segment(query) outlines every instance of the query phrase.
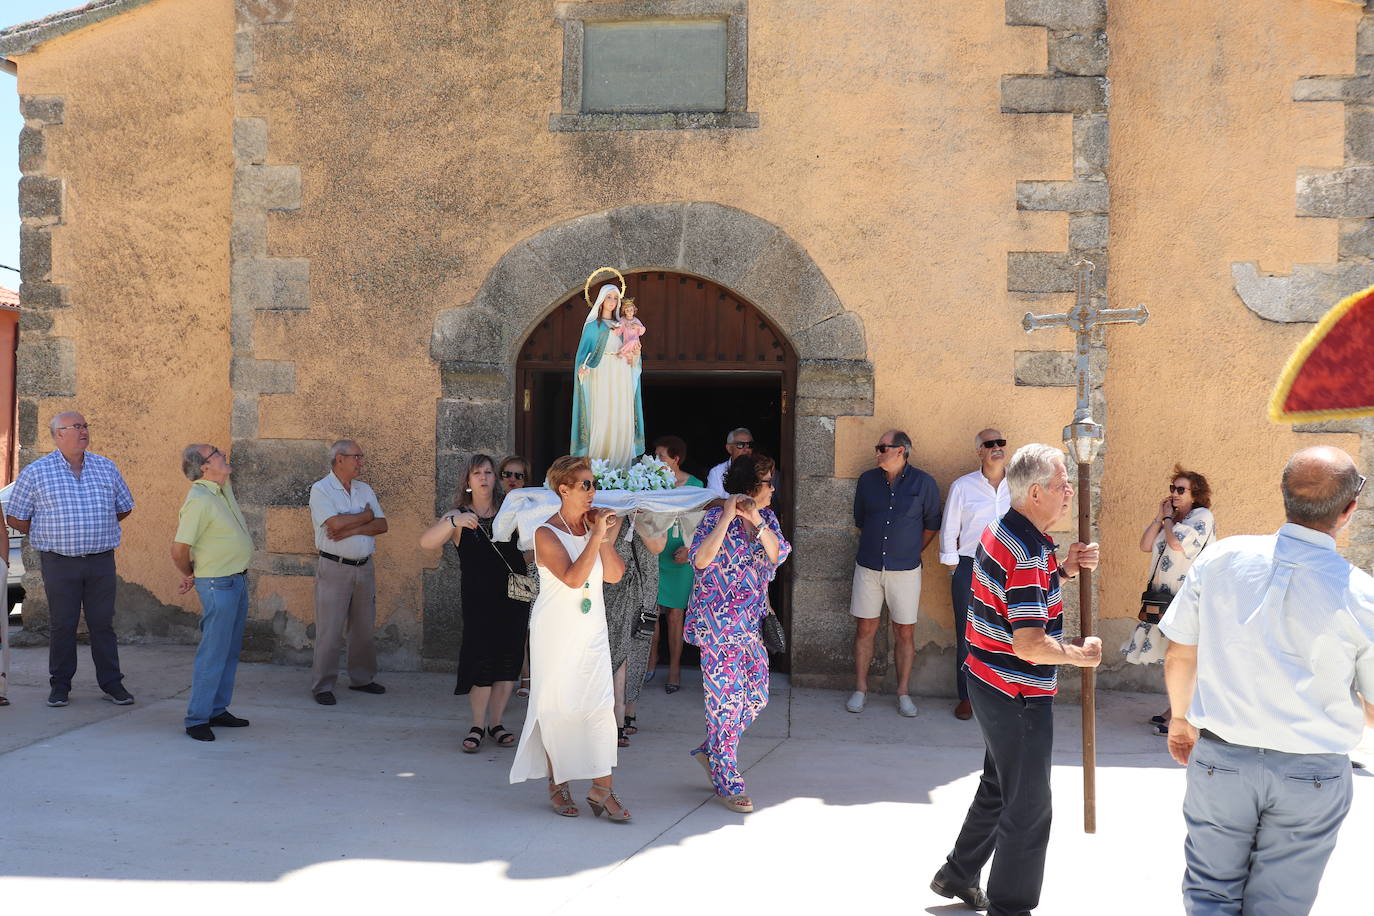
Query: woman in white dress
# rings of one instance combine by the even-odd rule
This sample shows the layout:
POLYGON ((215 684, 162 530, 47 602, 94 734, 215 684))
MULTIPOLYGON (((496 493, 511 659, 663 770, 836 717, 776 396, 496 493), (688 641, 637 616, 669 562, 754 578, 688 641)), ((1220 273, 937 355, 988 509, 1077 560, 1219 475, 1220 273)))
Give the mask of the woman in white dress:
POLYGON ((511 783, 547 777, 550 801, 557 814, 570 818, 579 814, 567 784, 570 779, 592 779, 587 801, 595 815, 621 822, 630 820, 630 814, 612 788, 611 771, 617 761, 617 724, 602 583, 620 581, 625 565, 613 547, 620 520, 609 510, 592 509, 595 486, 589 458, 566 456, 552 463, 545 484, 560 496, 561 508, 535 531, 535 557, 541 585, 530 616, 531 691, 528 710, 510 777, 511 783))
MULTIPOLYGON (((1146 587, 1151 591, 1168 596, 1176 595, 1193 563, 1204 548, 1215 537, 1215 521, 1210 509, 1212 492, 1205 476, 1176 465, 1169 488, 1170 494, 1160 503, 1156 516, 1142 533, 1139 545, 1141 551, 1152 555, 1151 575, 1146 587)), ((1128 663, 1146 665, 1163 661, 1168 641, 1158 629, 1157 617, 1147 620, 1143 617, 1120 651, 1128 663)), ((1151 718, 1150 723, 1155 734, 1167 736, 1170 713, 1167 707, 1164 712, 1151 718)), ((1160 617, 1167 608, 1159 607, 1155 609, 1160 617)))
POLYGON ((570 454, 608 460, 618 467, 626 467, 644 451, 643 415, 638 370, 619 356, 622 340, 620 333, 620 291, 613 283, 602 286, 585 322, 575 360, 574 388, 570 454))

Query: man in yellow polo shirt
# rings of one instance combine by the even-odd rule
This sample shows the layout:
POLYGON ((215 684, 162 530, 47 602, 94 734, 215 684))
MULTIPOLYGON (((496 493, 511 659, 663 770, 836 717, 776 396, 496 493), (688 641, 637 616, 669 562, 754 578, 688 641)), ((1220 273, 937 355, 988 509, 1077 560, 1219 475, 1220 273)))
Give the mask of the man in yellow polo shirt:
POLYGON ((203 742, 216 740, 211 726, 248 727, 248 720, 232 715, 229 710, 248 609, 246 571, 254 548, 229 480, 232 469, 225 453, 210 444, 192 444, 183 451, 182 469, 193 484, 180 510, 179 524, 171 549, 172 560, 183 577, 178 592, 183 595, 195 587, 202 604, 201 639, 194 663, 191 696, 184 722, 187 735, 203 742))

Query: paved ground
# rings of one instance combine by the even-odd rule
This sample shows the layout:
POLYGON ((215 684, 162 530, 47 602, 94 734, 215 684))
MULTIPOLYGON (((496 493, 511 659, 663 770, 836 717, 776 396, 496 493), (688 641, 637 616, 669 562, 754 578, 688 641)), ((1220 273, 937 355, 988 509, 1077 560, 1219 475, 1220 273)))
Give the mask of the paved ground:
MULTIPOLYGON (((971 799, 983 751, 975 724, 953 720, 946 699, 926 700, 917 720, 900 719, 889 697, 877 697, 861 717, 844 712, 841 693, 790 689, 775 677, 772 705, 743 741, 743 756, 757 813, 740 817, 713 803, 703 773, 685 754, 700 738, 700 690, 689 682, 674 697, 663 694, 661 671, 641 707, 642 732, 622 754, 615 784, 636 817, 628 825, 553 816, 537 783, 507 784, 510 751, 485 745, 476 756, 457 752, 466 721, 447 674, 387 674, 382 698, 341 691, 338 707, 320 708, 308 696, 304 669, 243 665, 233 710, 253 720, 250 729, 219 730, 215 744, 192 742, 180 729, 193 651, 186 647, 124 647, 120 652, 137 705, 119 709, 100 699, 85 652, 69 708, 47 709, 46 650, 17 650, 11 707, 0 709, 0 763, 5 789, 0 816, 0 905, 4 913, 232 913, 396 912, 415 902, 454 912, 480 906, 485 912, 671 914, 754 907, 798 913, 868 909, 947 914, 966 912, 927 890, 971 799)), ((1162 704, 1158 696, 1113 693, 1099 699, 1099 833, 1082 833, 1077 706, 1059 709, 1055 823, 1041 914, 1154 914, 1180 912, 1183 774, 1141 723, 1162 704)), ((1374 778, 1356 773, 1355 805, 1325 879, 1316 914, 1370 912, 1369 895, 1360 877, 1374 842, 1374 778)), ((505 724, 518 732, 524 701, 515 701, 505 724)), ((1374 764, 1374 732, 1368 732, 1363 755, 1374 764)))

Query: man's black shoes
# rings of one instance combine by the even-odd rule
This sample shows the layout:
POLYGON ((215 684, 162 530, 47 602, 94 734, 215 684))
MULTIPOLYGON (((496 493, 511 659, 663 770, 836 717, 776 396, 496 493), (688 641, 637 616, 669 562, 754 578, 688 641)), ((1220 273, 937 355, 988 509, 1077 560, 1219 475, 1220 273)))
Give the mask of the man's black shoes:
POLYGON ((937 872, 930 885, 930 889, 941 896, 947 898, 957 898, 974 910, 986 910, 989 906, 989 900, 983 890, 976 885, 964 888, 949 885, 942 879, 943 872, 937 872))
POLYGON ((135 698, 120 683, 111 688, 104 691, 105 698, 114 704, 120 706, 131 705, 135 703, 135 698))
POLYGON ((211 726, 237 728, 250 726, 249 720, 235 716, 226 710, 210 719, 208 724, 211 726))
POLYGON ((385 687, 375 682, 369 682, 367 684, 349 687, 350 690, 358 691, 376 695, 384 694, 387 691, 385 687))
POLYGON ((47 700, 47 706, 52 707, 64 707, 68 705, 69 701, 69 690, 53 687, 47 700))
POLYGON ((331 706, 336 705, 337 701, 334 695, 331 691, 324 691, 314 695, 314 698, 317 703, 324 706, 331 706))
POLYGON ((198 724, 185 728, 186 734, 195 740, 208 742, 216 740, 213 732, 209 724, 198 724))

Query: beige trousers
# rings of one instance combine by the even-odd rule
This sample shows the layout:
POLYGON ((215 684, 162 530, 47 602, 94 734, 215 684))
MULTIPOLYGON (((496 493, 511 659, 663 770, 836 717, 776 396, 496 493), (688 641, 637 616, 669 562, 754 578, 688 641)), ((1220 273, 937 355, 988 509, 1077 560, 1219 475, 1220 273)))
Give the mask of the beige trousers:
POLYGON ((362 566, 354 566, 319 557, 315 582, 315 643, 312 670, 312 695, 334 690, 338 679, 340 652, 347 643, 347 671, 352 686, 362 686, 373 681, 378 670, 373 633, 375 621, 375 563, 371 561, 362 566))
MULTIPOLYGON (((8 675, 10 664, 10 639, 8 629, 8 610, 0 613, 0 697, 7 697, 8 675)), ((0 568, 4 568, 1 563, 0 568)))

